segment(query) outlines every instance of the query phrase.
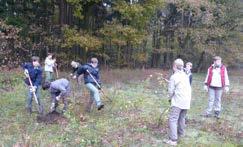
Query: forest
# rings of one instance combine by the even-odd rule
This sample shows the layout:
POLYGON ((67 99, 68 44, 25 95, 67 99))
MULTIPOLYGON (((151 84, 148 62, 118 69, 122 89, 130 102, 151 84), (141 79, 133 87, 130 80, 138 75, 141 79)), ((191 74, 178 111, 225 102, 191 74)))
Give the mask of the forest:
POLYGON ((243 146, 243 21, 243 0, 0 0, 0 147, 73 147, 152 147, 170 146, 189 147, 238 147, 243 146))
POLYGON ((69 63, 74 60, 85 63, 89 57, 95 56, 100 60, 100 64, 108 68, 169 68, 174 59, 179 57, 186 61, 192 62, 194 66, 194 71, 203 71, 211 62, 211 57, 217 55, 221 56, 225 64, 229 66, 239 68, 242 61, 242 1, 238 0, 208 0, 204 1, 192 0, 0 0, 0 38, 1 42, 0 51, 0 59, 2 67, 12 68, 16 67, 24 61, 28 61, 31 56, 35 55, 40 56, 43 61, 49 51, 56 54, 58 62, 61 68, 67 68, 69 63))

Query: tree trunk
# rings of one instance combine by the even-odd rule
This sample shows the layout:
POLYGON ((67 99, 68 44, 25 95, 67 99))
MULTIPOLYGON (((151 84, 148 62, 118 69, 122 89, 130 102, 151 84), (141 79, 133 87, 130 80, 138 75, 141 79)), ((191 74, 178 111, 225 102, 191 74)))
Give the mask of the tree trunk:
POLYGON ((64 0, 59 0, 59 22, 60 26, 63 26, 64 22, 64 14, 65 16, 64 11, 64 0))
POLYGON ((196 69, 198 73, 199 71, 200 73, 202 66, 202 65, 204 61, 204 58, 205 52, 204 50, 201 54, 198 64, 196 69))

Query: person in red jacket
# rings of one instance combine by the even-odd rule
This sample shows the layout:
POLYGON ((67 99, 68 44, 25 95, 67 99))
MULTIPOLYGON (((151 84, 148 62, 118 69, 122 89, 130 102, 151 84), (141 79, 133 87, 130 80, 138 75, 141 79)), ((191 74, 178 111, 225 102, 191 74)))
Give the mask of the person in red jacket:
POLYGON ((227 69, 222 63, 222 61, 221 57, 217 56, 214 57, 214 62, 208 69, 207 75, 204 83, 205 83, 204 89, 208 92, 208 106, 205 113, 204 112, 203 116, 207 117, 211 116, 212 111, 214 108, 214 116, 218 119, 221 111, 221 97, 224 89, 226 93, 229 91, 229 80, 228 76, 227 69))

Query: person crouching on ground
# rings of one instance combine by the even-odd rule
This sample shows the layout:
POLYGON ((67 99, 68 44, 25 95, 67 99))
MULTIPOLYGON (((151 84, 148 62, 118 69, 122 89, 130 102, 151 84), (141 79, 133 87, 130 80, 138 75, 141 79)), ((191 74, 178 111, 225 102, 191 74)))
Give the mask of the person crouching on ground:
POLYGON ((204 117, 208 117, 210 116, 214 106, 214 113, 216 118, 220 118, 219 117, 221 110, 221 97, 224 89, 226 93, 229 91, 229 80, 227 71, 226 67, 222 64, 222 60, 221 57, 217 56, 215 57, 214 58, 214 62, 208 69, 207 76, 206 76, 204 89, 208 92, 208 106, 205 113, 203 115, 204 117))
POLYGON ((76 79, 77 78, 81 75, 84 74, 84 81, 87 88, 90 92, 90 99, 88 104, 85 111, 90 112, 93 102, 94 100, 99 111, 100 110, 105 107, 104 106, 101 101, 99 91, 101 87, 99 86, 101 85, 100 78, 99 70, 98 66, 98 62, 97 58, 91 58, 90 63, 84 65, 78 68, 77 73, 76 79))
POLYGON ((42 69, 39 62, 39 57, 35 56, 33 56, 32 59, 32 63, 23 63, 22 66, 24 70, 25 75, 26 77, 25 82, 29 87, 27 101, 27 111, 30 113, 32 113, 32 97, 34 96, 33 93, 35 92, 37 99, 37 100, 39 104, 39 108, 41 108, 41 110, 39 110, 39 113, 43 113, 43 108, 41 104, 40 97, 40 90, 42 78, 42 69), (32 88, 31 86, 28 78, 29 78, 29 76, 33 86, 32 88))
POLYGON ((174 61, 173 68, 174 74, 170 77, 168 89, 169 97, 171 102, 171 106, 169 116, 169 138, 168 140, 164 140, 165 143, 172 145, 177 145, 178 138, 184 136, 185 134, 185 121, 187 110, 190 109, 191 95, 191 87, 187 76, 183 70, 184 63, 181 59, 177 59, 174 61))
POLYGON ((64 106, 62 111, 63 113, 66 112, 68 105, 67 98, 70 94, 71 90, 70 82, 66 79, 62 78, 63 79, 59 79, 52 82, 46 81, 42 86, 43 90, 47 90, 48 89, 51 95, 51 102, 52 100, 51 107, 51 111, 56 111, 56 109, 58 106, 58 102, 61 98, 63 100, 64 106))

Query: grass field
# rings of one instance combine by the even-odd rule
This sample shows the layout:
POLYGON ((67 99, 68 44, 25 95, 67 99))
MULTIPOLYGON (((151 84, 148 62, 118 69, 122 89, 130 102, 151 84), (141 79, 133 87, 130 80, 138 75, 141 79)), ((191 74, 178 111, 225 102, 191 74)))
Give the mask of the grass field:
MULTIPOLYGON (((83 85, 77 86, 76 82, 72 80, 73 91, 69 99, 69 109, 65 114, 66 120, 55 124, 37 123, 36 118, 37 114, 36 112, 29 116, 25 110, 26 94, 26 88, 22 80, 22 75, 20 71, 4 72, 0 72, 0 146, 83 146, 165 146, 162 141, 167 135, 167 112, 160 119, 160 114, 169 107, 166 95, 166 83, 158 79, 158 72, 166 73, 166 71, 152 70, 140 71, 142 70, 112 70, 110 71, 102 71, 103 86, 106 94, 113 102, 109 102, 103 95, 105 105, 105 109, 101 111, 97 111, 94 107, 89 114, 84 111, 85 104, 90 96, 83 85)), ((230 74, 231 86, 231 90, 229 94, 223 96, 223 104, 222 118, 218 120, 214 118, 203 118, 199 116, 207 106, 207 95, 203 90, 203 82, 205 74, 194 74, 192 89, 193 88, 191 108, 188 112, 188 118, 186 132, 186 136, 179 141, 179 146, 243 146, 243 84, 243 79, 242 74, 230 74)), ((47 112, 50 106, 50 99, 48 94, 42 91, 42 101, 45 107, 45 112, 47 112)), ((67 77, 65 73, 61 73, 62 77, 67 77)), ((35 104, 33 109, 36 110, 35 104)))

